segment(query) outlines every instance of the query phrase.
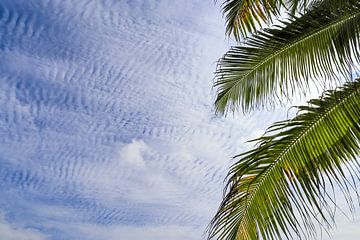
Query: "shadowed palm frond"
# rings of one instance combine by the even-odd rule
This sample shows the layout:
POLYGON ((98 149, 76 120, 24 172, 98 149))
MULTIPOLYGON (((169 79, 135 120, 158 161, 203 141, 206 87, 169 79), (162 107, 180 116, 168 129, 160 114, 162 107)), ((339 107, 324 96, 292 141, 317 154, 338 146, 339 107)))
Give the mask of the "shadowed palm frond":
POLYGON ((354 67, 352 62, 358 62, 360 58, 359 44, 360 22, 360 1, 349 0, 345 1, 326 0, 300 17, 293 16, 291 20, 283 21, 281 26, 263 30, 256 35, 248 39, 245 46, 232 47, 219 61, 216 73, 214 85, 218 91, 215 105, 217 112, 224 114, 228 110, 235 110, 240 109, 247 111, 291 97, 294 93, 307 92, 309 88, 309 79, 319 86, 323 86, 324 82, 328 83, 336 79, 349 77, 349 67, 354 67))
POLYGON ((329 196, 329 185, 338 184, 347 198, 351 195, 348 189, 352 186, 348 180, 357 175, 360 168, 356 159, 359 152, 360 128, 360 79, 347 84, 337 90, 325 92, 323 98, 311 100, 308 106, 297 107, 300 111, 294 119, 278 122, 272 125, 264 135, 257 140, 256 148, 235 157, 238 161, 234 164, 230 170, 222 204, 209 227, 209 239, 244 240, 267 239, 292 239, 294 235, 306 238, 315 234, 315 227, 313 221, 319 218, 328 221, 328 216, 332 216, 331 205, 334 199, 329 196), (350 169, 348 175, 345 174, 347 168, 350 169))
POLYGON ((241 38, 245 38, 249 35, 247 34, 256 32, 257 28, 267 21, 271 21, 273 17, 279 15, 282 6, 289 9, 294 13, 296 9, 302 8, 306 5, 309 0, 241 0, 225 0, 222 5, 223 9, 223 13, 226 18, 226 35, 233 35, 238 42, 241 38))

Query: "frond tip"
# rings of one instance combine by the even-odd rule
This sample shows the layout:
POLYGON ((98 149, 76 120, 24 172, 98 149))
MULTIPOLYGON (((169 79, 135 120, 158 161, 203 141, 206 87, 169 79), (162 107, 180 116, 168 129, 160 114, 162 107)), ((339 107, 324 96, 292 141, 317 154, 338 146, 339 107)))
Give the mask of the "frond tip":
POLYGON ((357 164, 356 157, 359 152, 360 130, 360 78, 355 81, 347 84, 335 91, 327 91, 323 98, 311 100, 308 106, 300 106, 298 115, 292 119, 274 123, 268 130, 265 135, 257 139, 258 143, 256 148, 235 157, 238 161, 234 164, 230 170, 224 198, 217 213, 209 226, 209 238, 234 240, 275 239, 291 238, 295 236, 314 236, 315 230, 313 221, 318 219, 328 221, 328 216, 332 216, 330 205, 333 199, 329 197, 328 190, 329 185, 338 184, 344 192, 345 196, 349 196, 349 183, 348 178, 356 175, 360 169, 360 164, 349 168, 350 162, 357 164), (346 176, 345 166, 351 175, 346 176))
POLYGON ((226 18, 226 34, 229 36, 233 35, 237 41, 246 38, 250 34, 256 32, 258 27, 263 25, 263 23, 272 21, 273 17, 278 16, 282 7, 291 10, 293 13, 297 10, 304 9, 307 4, 309 0, 225 0, 222 5, 223 9, 223 13, 226 18))

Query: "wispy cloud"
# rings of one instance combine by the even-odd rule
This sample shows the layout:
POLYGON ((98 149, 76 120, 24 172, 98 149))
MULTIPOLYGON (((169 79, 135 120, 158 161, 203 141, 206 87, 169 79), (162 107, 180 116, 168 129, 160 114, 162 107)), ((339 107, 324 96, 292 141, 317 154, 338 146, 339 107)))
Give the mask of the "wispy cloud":
POLYGON ((13 240, 44 240, 48 239, 46 235, 35 229, 34 229, 18 226, 13 225, 7 222, 4 217, 2 213, 0 216, 0 239, 13 240))
POLYGON ((143 240, 143 239, 150 240, 156 240, 166 238, 176 240, 181 240, 185 239, 192 240, 198 240, 202 233, 197 228, 188 226, 189 227, 179 226, 166 226, 168 225, 153 227, 136 227, 112 226, 85 225, 84 225, 75 226, 81 234, 81 235, 92 236, 91 239, 103 239, 116 240, 120 238, 124 239, 143 240))

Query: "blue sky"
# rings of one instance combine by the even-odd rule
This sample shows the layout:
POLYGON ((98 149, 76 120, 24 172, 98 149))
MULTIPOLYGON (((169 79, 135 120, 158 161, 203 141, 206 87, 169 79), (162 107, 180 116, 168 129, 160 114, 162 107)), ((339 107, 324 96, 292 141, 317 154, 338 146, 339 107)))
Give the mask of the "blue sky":
MULTIPOLYGON (((223 181, 232 156, 249 147, 244 141, 260 135, 267 125, 278 119, 286 118, 288 112, 283 109, 222 118, 214 115, 213 103, 215 91, 211 88, 216 61, 230 46, 224 35, 224 24, 219 8, 212 0, 121 0, 1 0, 0 6, 0 152, 0 240, 53 240, 148 239, 194 240, 203 239, 205 228, 218 207, 222 195, 223 181)), ((333 239, 356 239, 358 221, 340 220, 333 239)))

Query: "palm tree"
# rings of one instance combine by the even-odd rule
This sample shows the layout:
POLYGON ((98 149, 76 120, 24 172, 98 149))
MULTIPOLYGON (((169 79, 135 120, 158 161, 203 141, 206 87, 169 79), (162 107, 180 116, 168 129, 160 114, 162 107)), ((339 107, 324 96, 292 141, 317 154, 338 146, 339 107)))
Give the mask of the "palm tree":
POLYGON ((249 240, 258 239, 291 239, 295 236, 306 238, 316 236, 315 222, 322 223, 329 227, 334 213, 333 206, 337 207, 334 197, 329 193, 336 183, 352 208, 351 187, 356 191, 355 179, 360 171, 360 165, 356 160, 359 153, 360 129, 360 78, 352 79, 352 72, 356 71, 360 56, 359 48, 360 20, 360 0, 330 0, 316 1, 294 0, 226 0, 222 6, 227 23, 226 31, 239 42, 244 39, 244 44, 231 48, 219 61, 214 84, 218 91, 215 107, 217 112, 225 114, 229 111, 241 111, 245 112, 290 99, 296 94, 306 94, 311 84, 319 87, 343 85, 332 90, 325 91, 319 99, 310 100, 306 106, 298 106, 298 113, 294 118, 274 123, 261 138, 253 140, 257 143, 254 149, 235 156, 237 160, 228 173, 223 201, 209 226, 208 238, 249 240), (278 23, 264 29, 256 29, 272 22, 275 18, 278 23), (284 12, 286 17, 278 18, 284 12))

